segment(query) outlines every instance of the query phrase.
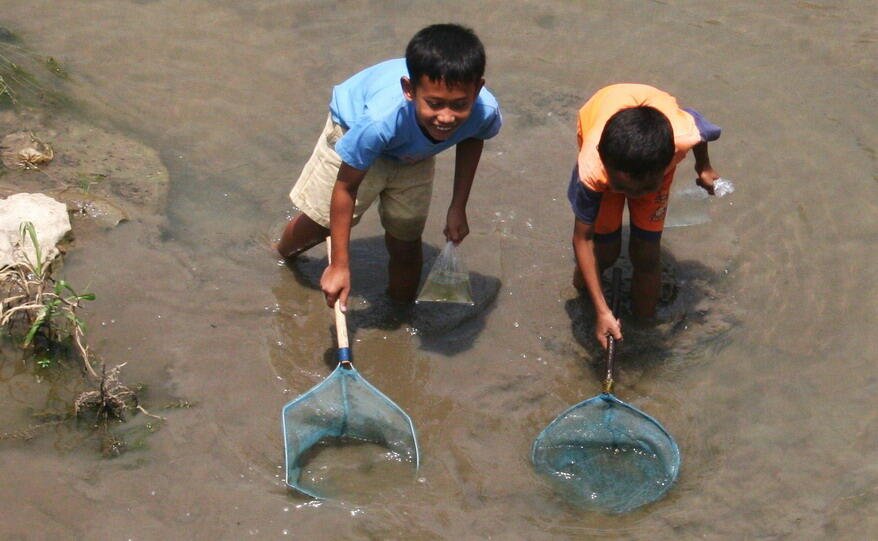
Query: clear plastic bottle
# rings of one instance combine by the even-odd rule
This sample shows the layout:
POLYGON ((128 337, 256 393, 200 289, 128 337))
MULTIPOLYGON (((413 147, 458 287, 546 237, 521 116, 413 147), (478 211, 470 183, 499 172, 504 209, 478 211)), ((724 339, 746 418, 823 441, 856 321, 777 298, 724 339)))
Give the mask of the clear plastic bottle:
POLYGON ((734 192, 735 190, 734 184, 729 180, 721 177, 714 180, 714 193, 716 197, 723 197, 734 192))

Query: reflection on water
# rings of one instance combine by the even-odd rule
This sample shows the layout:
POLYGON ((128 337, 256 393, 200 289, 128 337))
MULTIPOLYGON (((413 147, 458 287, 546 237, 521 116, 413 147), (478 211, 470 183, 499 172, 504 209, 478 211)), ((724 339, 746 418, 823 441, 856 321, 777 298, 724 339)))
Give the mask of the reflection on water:
POLYGON ((702 188, 691 182, 685 182, 681 179, 672 185, 668 212, 665 222, 665 227, 670 228, 704 224, 711 221, 709 196, 702 188))
POLYGON ((717 178, 714 185, 715 195, 711 196, 703 189, 694 182, 682 179, 675 181, 670 192, 668 212, 665 221, 665 228, 671 228, 705 224, 712 221, 711 214, 716 212, 715 207, 721 204, 734 205, 732 198, 724 198, 735 191, 734 183, 724 178, 717 178))
POLYGON ((303 489, 326 498, 343 500, 348 502, 367 503, 384 498, 396 488, 412 481, 415 470, 413 461, 378 444, 347 438, 325 438, 314 445, 300 458, 301 470, 299 482, 303 489))

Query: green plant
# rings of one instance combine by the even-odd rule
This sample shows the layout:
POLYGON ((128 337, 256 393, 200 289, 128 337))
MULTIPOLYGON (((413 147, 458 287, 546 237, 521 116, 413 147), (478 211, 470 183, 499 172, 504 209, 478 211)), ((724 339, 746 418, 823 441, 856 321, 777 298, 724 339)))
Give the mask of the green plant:
POLYGON ((35 360, 35 362, 39 367, 44 369, 49 367, 52 365, 53 361, 51 357, 40 357, 35 360))
POLYGON ((90 293, 77 294, 66 281, 60 280, 54 284, 54 296, 44 295, 44 304, 37 309, 37 314, 22 344, 27 347, 31 344, 36 333, 46 326, 53 324, 53 318, 65 318, 71 322, 74 329, 85 333, 85 324, 75 313, 74 309, 79 306, 79 301, 86 300, 95 300, 95 295, 90 293), (65 291, 71 294, 64 296, 65 291))
MULTIPOLYGON (((125 363, 121 363, 110 369, 95 355, 98 371, 93 368, 91 352, 85 342, 85 322, 76 314, 82 302, 96 299, 92 293, 78 293, 66 280, 55 280, 51 275, 52 263, 42 251, 33 222, 24 222, 20 225, 17 263, 0 268, 0 327, 10 331, 8 335, 0 335, 1 339, 22 337, 22 345, 31 349, 31 357, 39 370, 50 369, 59 360, 58 351, 72 352, 72 348, 67 340, 72 339, 84 367, 86 377, 96 388, 78 393, 73 399, 73 411, 50 413, 42 422, 13 431, 0 431, 0 440, 29 440, 45 429, 73 419, 80 420, 94 415, 94 429, 100 433, 101 451, 105 457, 113 457, 144 445, 147 436, 162 425, 150 420, 142 425, 119 430, 111 430, 111 424, 127 420, 129 414, 141 413, 148 417, 164 422, 165 418, 148 412, 139 402, 140 387, 129 388, 120 381, 120 372, 125 363), (32 256, 25 249, 28 241, 33 248, 32 256)), ((186 408, 193 406, 190 402, 180 401, 167 407, 186 408)))
POLYGON ((16 329, 26 329, 22 343, 23 347, 33 347, 36 336, 43 336, 50 343, 60 343, 70 337, 80 352, 84 366, 94 377, 98 377, 90 364, 88 347, 84 344, 85 324, 75 313, 81 306, 81 302, 95 300, 95 295, 91 293, 77 293, 69 283, 63 280, 56 281, 50 274, 51 262, 47 261, 40 246, 33 222, 23 222, 20 227, 20 262, 0 270, 0 290, 3 294, 0 304, 0 325, 14 333, 16 329), (23 248, 29 240, 34 249, 33 260, 23 248))
POLYGON ((107 174, 95 173, 89 174, 80 172, 76 174, 79 181, 79 188, 85 193, 90 193, 91 187, 98 184, 107 178, 107 174))
POLYGON ((10 87, 2 75, 0 75, 0 99, 7 99, 10 103, 14 104, 16 103, 14 91, 10 87))
POLYGON ((70 99, 60 92, 69 76, 61 64, 51 57, 41 57, 17 42, 0 39, 0 106, 8 107, 45 105, 52 106, 71 105, 70 99), (41 64, 46 69, 40 69, 41 64))

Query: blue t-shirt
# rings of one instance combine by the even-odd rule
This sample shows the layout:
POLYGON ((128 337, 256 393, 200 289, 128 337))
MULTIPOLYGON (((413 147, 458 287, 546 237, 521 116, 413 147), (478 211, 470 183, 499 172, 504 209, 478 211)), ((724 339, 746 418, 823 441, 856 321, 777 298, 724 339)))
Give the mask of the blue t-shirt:
POLYGON ((405 99, 400 82, 401 77, 408 76, 405 58, 385 61, 361 71, 344 82, 334 87, 330 108, 332 119, 348 131, 336 142, 335 149, 344 162, 357 169, 367 170, 379 156, 400 162, 412 163, 428 158, 468 138, 487 139, 496 135, 501 127, 502 119, 497 101, 491 93, 483 87, 466 122, 457 128, 449 139, 441 142, 433 142, 423 133, 417 122, 414 103, 405 99))

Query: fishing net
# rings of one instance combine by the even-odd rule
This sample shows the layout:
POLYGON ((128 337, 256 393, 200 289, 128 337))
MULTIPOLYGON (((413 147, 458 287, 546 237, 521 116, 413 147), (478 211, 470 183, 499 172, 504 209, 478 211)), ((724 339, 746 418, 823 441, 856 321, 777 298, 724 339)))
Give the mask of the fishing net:
MULTIPOLYGON (((553 420, 535 439, 532 451, 532 461, 537 472, 546 476, 565 497, 567 502, 580 507, 612 513, 625 513, 657 499, 666 492, 676 478, 681 463, 677 445, 670 435, 655 419, 618 399, 612 394, 616 343, 613 336, 607 335, 606 372, 602 394, 573 406, 553 420)), ((611 303, 613 314, 617 313, 620 299, 621 269, 615 268, 612 276, 611 303)))
POLYGON ((420 294, 416 300, 417 303, 424 302, 438 302, 457 303, 474 305, 471 291, 469 275, 452 241, 448 241, 431 268, 420 294))
POLYGON ((326 497, 301 484, 300 477, 304 464, 303 457, 309 449, 322 440, 335 438, 374 443, 388 449, 401 459, 412 463, 417 470, 419 455, 413 425, 410 418, 398 406, 361 376, 352 365, 339 365, 328 378, 284 407, 282 413, 282 419, 285 442, 286 474, 287 484, 308 495, 319 498, 326 497))
POLYGON ((560 415, 534 441, 532 460, 538 472, 545 475, 570 503, 580 507, 612 513, 625 513, 657 499, 665 493, 676 478, 680 464, 679 450, 673 439, 655 419, 609 394, 605 393, 574 406, 560 415))

